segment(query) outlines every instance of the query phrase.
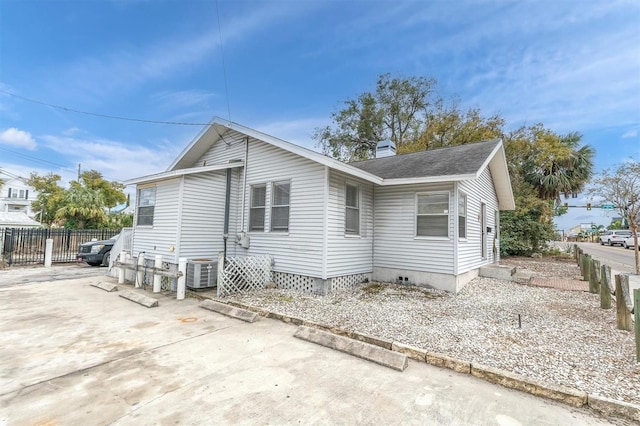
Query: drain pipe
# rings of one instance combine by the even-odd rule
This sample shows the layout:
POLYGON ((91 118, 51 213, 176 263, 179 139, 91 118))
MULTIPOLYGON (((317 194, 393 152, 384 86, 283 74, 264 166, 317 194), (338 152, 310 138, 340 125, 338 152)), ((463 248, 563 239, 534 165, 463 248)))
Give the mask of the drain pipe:
POLYGON ((226 266, 227 247, 229 224, 230 200, 231 185, 232 173, 232 169, 228 168, 226 171, 226 188, 225 201, 224 224, 223 237, 224 243, 223 266, 223 271, 226 266))

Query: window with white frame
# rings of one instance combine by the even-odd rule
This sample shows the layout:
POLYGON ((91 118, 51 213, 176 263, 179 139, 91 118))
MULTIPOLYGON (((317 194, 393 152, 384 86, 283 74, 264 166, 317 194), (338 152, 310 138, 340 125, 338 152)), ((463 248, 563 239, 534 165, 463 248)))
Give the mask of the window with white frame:
POLYGON ((467 196, 463 193, 458 193, 458 234, 459 238, 467 238, 467 196))
POLYGON ((137 225, 148 226, 153 225, 155 203, 156 201, 156 186, 148 187, 139 189, 138 192, 137 225))
POLYGON ((416 194, 416 235, 420 237, 448 237, 449 209, 449 192, 435 192, 433 193, 422 193, 416 194))
POLYGON ((359 197, 359 187, 355 185, 347 184, 345 192, 345 234, 350 235, 360 235, 360 220, 359 197))
POLYGON ((265 231, 265 219, 266 197, 266 184, 262 184, 260 185, 251 185, 251 196, 249 219, 249 231, 265 231))
POLYGON ((272 183, 271 211, 270 224, 270 230, 276 232, 289 232, 289 218, 290 196, 290 181, 285 181, 283 182, 276 182, 272 183))

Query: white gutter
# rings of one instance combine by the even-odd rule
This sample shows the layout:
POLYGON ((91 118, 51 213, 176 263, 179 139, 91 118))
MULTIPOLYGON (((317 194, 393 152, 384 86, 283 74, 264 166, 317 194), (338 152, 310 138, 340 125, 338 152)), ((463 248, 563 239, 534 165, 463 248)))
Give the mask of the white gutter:
POLYGON ((217 164, 216 165, 182 169, 145 176, 124 181, 124 185, 129 185, 143 183, 165 180, 190 174, 204 173, 206 172, 224 170, 232 168, 243 167, 244 163, 243 161, 236 161, 236 162, 217 164))

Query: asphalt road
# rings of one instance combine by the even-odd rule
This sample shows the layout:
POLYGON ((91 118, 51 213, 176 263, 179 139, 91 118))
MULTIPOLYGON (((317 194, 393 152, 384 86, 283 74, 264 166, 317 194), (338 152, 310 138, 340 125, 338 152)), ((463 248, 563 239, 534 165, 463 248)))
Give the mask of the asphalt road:
POLYGON ((602 246, 598 243, 577 243, 579 247, 596 259, 606 263, 611 266, 612 270, 619 272, 634 272, 635 268, 634 250, 624 248, 617 246, 602 246))

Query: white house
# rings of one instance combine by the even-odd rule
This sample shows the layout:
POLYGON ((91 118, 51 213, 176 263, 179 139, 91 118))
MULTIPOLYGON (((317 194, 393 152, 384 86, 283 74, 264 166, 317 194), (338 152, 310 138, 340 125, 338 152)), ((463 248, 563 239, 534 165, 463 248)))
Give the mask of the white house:
POLYGON ((0 212, 19 212, 24 213, 30 218, 36 216, 31 207, 31 203, 37 198, 37 193, 32 187, 27 184, 27 180, 21 177, 11 174, 0 172, 0 179, 3 183, 0 189, 0 212))
POLYGON ((130 180, 137 188, 133 253, 146 252, 145 256, 162 255, 177 262, 178 258, 214 258, 226 248, 227 256, 248 256, 268 254, 274 257, 273 279, 279 286, 323 293, 368 279, 428 286, 456 292, 477 275, 480 267, 497 260, 499 251, 499 211, 515 209, 503 145, 498 140, 395 156, 391 146, 381 147, 388 151, 374 160, 348 164, 226 120, 216 119, 179 156, 166 172, 130 180), (228 245, 225 241, 225 211, 228 219, 228 245))

